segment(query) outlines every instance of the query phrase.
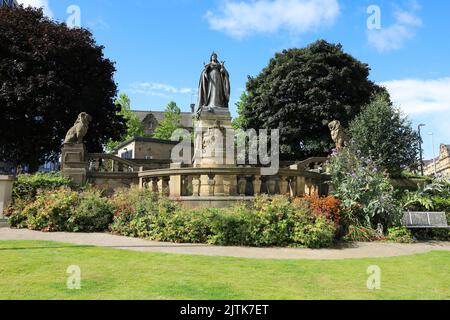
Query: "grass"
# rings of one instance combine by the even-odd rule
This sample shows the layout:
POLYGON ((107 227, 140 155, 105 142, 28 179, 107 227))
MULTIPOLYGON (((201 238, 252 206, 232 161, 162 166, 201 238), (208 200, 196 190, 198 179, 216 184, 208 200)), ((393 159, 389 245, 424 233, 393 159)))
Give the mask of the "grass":
POLYGON ((340 260, 329 261, 307 260, 265 260, 144 253, 86 246, 77 246, 53 242, 29 241, 0 241, 0 299, 200 299, 345 299, 450 299, 450 252, 440 252, 393 258, 340 260), (366 284, 368 276, 366 272, 369 265, 377 265, 382 269, 381 290, 368 290, 366 284), (66 285, 67 277, 66 270, 71 264, 81 267, 81 290, 69 290, 66 285))

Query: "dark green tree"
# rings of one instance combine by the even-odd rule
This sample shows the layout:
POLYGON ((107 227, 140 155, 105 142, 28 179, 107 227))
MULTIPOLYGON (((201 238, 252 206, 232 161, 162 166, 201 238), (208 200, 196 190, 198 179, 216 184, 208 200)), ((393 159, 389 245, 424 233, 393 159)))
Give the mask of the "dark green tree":
POLYGON ((333 45, 321 39, 305 48, 285 50, 275 56, 257 77, 249 77, 247 84, 247 95, 240 112, 241 122, 245 128, 266 129, 280 129, 280 135, 281 155, 283 159, 300 159, 312 156, 328 155, 333 146, 327 124, 333 120, 340 120, 343 126, 348 126, 349 122, 361 111, 362 106, 369 102, 373 93, 384 90, 368 79, 370 69, 367 64, 362 63, 343 51, 341 44, 333 45))
POLYGON ((376 161, 379 165, 387 170, 391 176, 398 176, 403 170, 408 169, 412 170, 417 169, 419 161, 418 157, 419 151, 419 138, 418 133, 414 131, 408 118, 403 116, 398 108, 394 107, 388 95, 384 93, 376 94, 373 99, 351 123, 349 128, 349 132, 353 141, 353 145, 354 149, 359 150, 363 156, 368 157, 376 161))
POLYGON ((175 102, 171 101, 167 106, 164 112, 164 118, 156 129, 154 133, 154 137, 159 139, 170 140, 174 131, 180 128, 182 128, 181 119, 182 118, 180 109, 175 102))
POLYGON ((47 160, 57 159, 66 132, 74 123, 79 113, 86 112, 91 115, 93 120, 86 138, 86 145, 90 152, 101 152, 104 144, 110 139, 119 139, 125 129, 125 120, 117 113, 121 109, 113 103, 118 89, 112 77, 115 71, 114 63, 104 57, 103 47, 97 44, 88 30, 80 28, 69 29, 64 23, 59 23, 44 17, 42 10, 21 7, 13 9, 0 8, 0 161, 9 162, 16 165, 29 165, 31 170, 36 170, 39 164, 47 160))

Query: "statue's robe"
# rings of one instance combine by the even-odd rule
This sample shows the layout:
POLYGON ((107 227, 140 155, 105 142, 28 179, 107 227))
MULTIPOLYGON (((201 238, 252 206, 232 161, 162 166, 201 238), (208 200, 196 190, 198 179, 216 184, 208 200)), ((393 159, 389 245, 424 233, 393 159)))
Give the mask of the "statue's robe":
POLYGON ((203 108, 209 109, 220 108, 228 108, 230 97, 230 85, 229 74, 225 68, 221 69, 221 65, 216 63, 207 64, 201 75, 199 86, 199 104, 198 102, 199 109, 198 113, 200 114, 203 108))

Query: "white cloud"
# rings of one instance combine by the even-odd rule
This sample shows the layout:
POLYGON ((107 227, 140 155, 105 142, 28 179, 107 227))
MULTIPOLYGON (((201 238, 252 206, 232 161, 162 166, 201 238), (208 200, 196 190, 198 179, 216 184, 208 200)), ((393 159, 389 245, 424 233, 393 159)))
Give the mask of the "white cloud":
MULTIPOLYGON (((395 104, 401 108, 407 115, 414 115, 437 112, 450 112, 450 78, 440 78, 442 79, 427 80, 413 79, 395 80, 379 83, 388 89, 395 104)), ((447 117, 445 117, 446 122, 447 117)))
POLYGON ((150 82, 143 82, 141 83, 133 83, 129 91, 136 94, 143 94, 153 96, 168 97, 167 94, 193 94, 195 90, 190 88, 177 88, 173 86, 167 84, 150 82))
POLYGON ((340 11, 338 0, 256 0, 244 1, 226 0, 219 12, 208 11, 206 17, 209 23, 211 29, 223 32, 235 38, 241 38, 252 35, 256 33, 274 33, 281 30, 285 30, 292 34, 296 35, 317 29, 322 26, 331 25, 334 23, 340 11))
POLYGON ((379 30, 375 29, 367 32, 369 44, 374 47, 380 52, 385 52, 400 49, 404 46, 406 42, 415 36, 417 28, 422 26, 422 19, 415 14, 419 7, 416 2, 413 2, 409 11, 397 9, 394 14, 395 20, 394 24, 388 27, 383 27, 379 30))
POLYGON ((20 4, 23 4, 25 7, 30 6, 37 8, 43 8, 44 10, 44 14, 48 17, 52 18, 53 17, 53 13, 51 9, 50 10, 49 1, 47 0, 18 0, 19 5, 20 4))

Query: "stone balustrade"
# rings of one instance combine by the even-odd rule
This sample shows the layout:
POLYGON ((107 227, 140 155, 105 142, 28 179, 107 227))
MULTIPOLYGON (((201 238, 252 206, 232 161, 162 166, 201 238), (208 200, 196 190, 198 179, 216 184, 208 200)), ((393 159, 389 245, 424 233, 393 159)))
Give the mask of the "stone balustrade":
POLYGON ((170 169, 141 171, 138 175, 139 177, 139 184, 141 188, 148 188, 163 195, 175 198, 200 197, 202 198, 215 197, 253 197, 261 194, 272 195, 287 195, 293 197, 306 195, 323 194, 327 192, 328 187, 326 183, 327 176, 318 172, 308 171, 304 169, 289 168, 285 169, 280 169, 277 175, 271 176, 261 176, 261 168, 249 167, 198 168, 185 168, 174 165, 170 169))

